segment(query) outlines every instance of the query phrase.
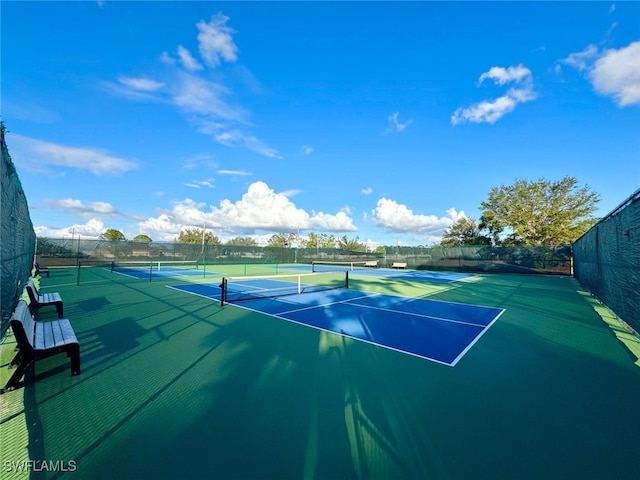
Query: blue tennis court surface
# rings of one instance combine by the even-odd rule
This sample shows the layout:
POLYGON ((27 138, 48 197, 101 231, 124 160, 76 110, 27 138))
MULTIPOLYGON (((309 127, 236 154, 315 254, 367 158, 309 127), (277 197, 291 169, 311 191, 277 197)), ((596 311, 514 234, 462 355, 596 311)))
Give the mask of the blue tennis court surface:
POLYGON ((163 277, 167 278, 183 276, 203 276, 203 270, 198 270, 195 265, 191 267, 190 266, 154 265, 140 265, 136 266, 116 266, 111 268, 111 272, 139 279, 146 279, 159 277, 163 277))
MULTIPOLYGON (((387 277, 395 279, 418 281, 424 281, 440 283, 448 283, 463 280, 475 276, 474 274, 451 272, 445 272, 422 270, 410 270, 382 268, 369 268, 359 267, 352 269, 347 266, 325 265, 315 265, 315 271, 322 272, 327 272, 343 270, 349 270, 352 275, 387 277)), ((310 266, 299 264, 301 265, 280 265, 278 270, 293 270, 298 271, 310 266)))
MULTIPOLYGON (((244 301, 233 305, 243 308, 370 343, 444 364, 454 366, 502 314, 503 309, 474 305, 388 295, 343 289, 244 301)), ((193 294, 219 300, 221 292, 220 287, 214 284, 187 284, 169 287, 193 294)))

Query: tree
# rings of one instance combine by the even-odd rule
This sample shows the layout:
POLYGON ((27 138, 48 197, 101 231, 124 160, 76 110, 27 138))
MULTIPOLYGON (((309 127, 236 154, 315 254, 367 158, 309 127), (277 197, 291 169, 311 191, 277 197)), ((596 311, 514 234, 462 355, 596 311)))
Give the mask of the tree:
POLYGON ((292 245, 291 238, 291 234, 274 234, 269 240, 267 246, 272 247, 288 247, 292 245))
POLYGON ((306 247, 309 248, 319 248, 320 244, 320 240, 318 234, 312 232, 308 234, 308 239, 306 243, 306 247))
POLYGON ((195 243, 199 244, 203 243, 203 232, 204 234, 204 244, 212 244, 217 245, 221 243, 218 237, 207 231, 203 231, 203 229, 193 228, 195 229, 186 229, 181 231, 177 238, 177 242, 182 243, 195 243))
POLYGON ((565 245, 570 244, 590 228, 596 221, 592 216, 600 199, 598 194, 590 190, 587 186, 579 187, 577 179, 566 175, 561 181, 552 181, 541 179, 534 183, 520 178, 512 185, 491 188, 488 200, 481 202, 480 228, 486 229, 492 237, 495 243, 526 245, 565 245))
POLYGON ((125 235, 121 232, 119 230, 113 229, 107 229, 105 232, 100 235, 100 240, 117 241, 126 240, 125 235))
POLYGON ((477 221, 473 218, 462 217, 451 225, 448 228, 442 235, 441 245, 446 246, 471 245, 486 245, 490 244, 490 239, 482 235, 481 234, 477 221))
POLYGON ((134 242, 146 243, 150 243, 153 241, 152 240, 149 236, 142 234, 135 236, 133 239, 134 242))
POLYGON ((226 245, 233 246, 257 246, 257 242, 253 238, 249 237, 235 237, 226 242, 226 245))
POLYGON ((345 235, 337 240, 337 247, 342 250, 352 251, 357 252, 366 252, 367 248, 365 244, 359 242, 359 238, 357 235, 353 240, 348 239, 346 235, 345 235))
POLYGON ((308 236, 306 243, 306 248, 336 248, 336 243, 335 236, 324 233, 318 234, 311 231, 308 236))

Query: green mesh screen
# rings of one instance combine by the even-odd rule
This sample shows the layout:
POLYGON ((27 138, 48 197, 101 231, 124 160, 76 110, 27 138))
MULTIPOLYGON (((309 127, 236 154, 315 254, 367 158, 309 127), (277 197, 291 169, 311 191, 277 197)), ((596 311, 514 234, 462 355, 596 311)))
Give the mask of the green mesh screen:
POLYGON ((0 121, 1 175, 1 212, 0 235, 1 265, 1 312, 0 335, 4 334, 9 324, 10 317, 24 288, 25 283, 30 277, 33 264, 35 245, 35 234, 29 213, 27 201, 14 165, 11 159, 5 140, 5 125, 0 121))
POLYGON ((395 262, 405 262, 410 269, 469 271, 474 272, 549 273, 569 275, 571 266, 571 247, 507 247, 473 246, 451 247, 388 247, 387 252, 358 252, 327 248, 295 248, 225 245, 176 243, 172 242, 137 242, 124 240, 112 241, 103 240, 38 238, 37 247, 37 257, 48 266, 76 266, 79 260, 83 267, 94 266, 108 266, 111 261, 196 261, 200 264, 212 265, 221 264, 284 264, 291 263, 310 264, 315 261, 352 262, 376 260, 380 267, 389 267, 395 262))
POLYGON ((640 188, 624 202, 581 237, 573 244, 574 275, 580 284, 606 305, 622 319, 636 330, 640 330, 640 188))

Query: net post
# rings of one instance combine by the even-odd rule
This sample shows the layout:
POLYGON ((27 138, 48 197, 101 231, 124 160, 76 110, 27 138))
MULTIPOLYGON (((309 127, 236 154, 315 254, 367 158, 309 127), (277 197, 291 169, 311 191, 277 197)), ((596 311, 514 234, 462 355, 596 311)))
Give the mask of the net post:
POLYGON ((298 276, 297 281, 297 290, 298 294, 300 294, 302 293, 301 280, 301 276, 298 276))
POLYGON ((349 272, 347 269, 345 272, 345 288, 349 289, 349 272))
POLYGON ((153 262, 150 263, 149 272, 149 280, 151 283, 152 279, 153 267, 153 262))
POLYGON ((222 281, 222 282, 220 286, 221 290, 221 295, 220 299, 221 307, 224 306, 226 300, 227 286, 227 279, 223 276, 222 281))

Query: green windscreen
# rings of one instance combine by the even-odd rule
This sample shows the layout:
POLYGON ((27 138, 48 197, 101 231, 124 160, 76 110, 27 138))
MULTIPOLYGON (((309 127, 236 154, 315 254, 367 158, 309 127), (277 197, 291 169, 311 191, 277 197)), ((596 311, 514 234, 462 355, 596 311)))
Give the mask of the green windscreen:
POLYGON ((23 290, 25 284, 31 274, 35 249, 35 234, 29 213, 27 200, 14 165, 11 159, 5 140, 5 125, 0 121, 1 177, 1 212, 0 235, 1 265, 1 311, 0 336, 4 334, 9 324, 11 314, 23 290))
POLYGON ((640 329, 640 190, 639 189, 574 243, 573 247, 574 267, 574 275, 580 284, 606 305, 623 320, 637 331, 640 329))

